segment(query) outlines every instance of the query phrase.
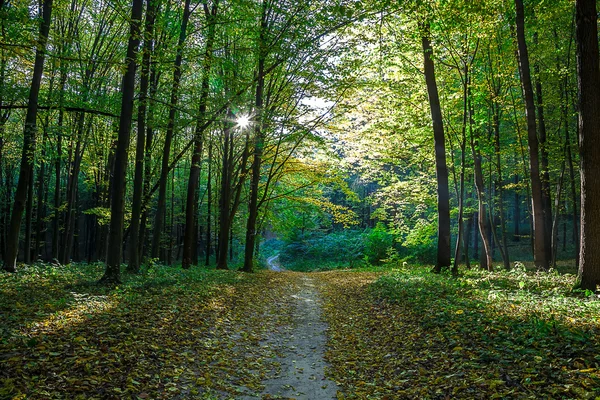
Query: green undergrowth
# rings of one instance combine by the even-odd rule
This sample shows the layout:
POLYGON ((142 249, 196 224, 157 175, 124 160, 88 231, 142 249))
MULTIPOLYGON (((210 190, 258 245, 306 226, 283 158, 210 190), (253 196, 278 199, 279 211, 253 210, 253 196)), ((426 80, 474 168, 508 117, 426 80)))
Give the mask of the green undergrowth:
MULTIPOLYGON (((400 307, 404 314, 413 318, 419 329, 435 336, 445 350, 437 356, 453 360, 451 364, 461 366, 453 373, 478 376, 472 380, 497 391, 499 397, 508 396, 520 397, 530 395, 573 398, 598 398, 600 390, 600 344, 597 337, 600 332, 600 298, 591 292, 572 291, 576 275, 555 272, 529 272, 520 264, 510 271, 490 272, 475 269, 465 271, 458 279, 445 274, 435 275, 425 268, 403 268, 381 277, 369 287, 369 294, 379 301, 400 307)), ((456 386, 443 393, 456 395, 463 390, 456 386)), ((440 348, 432 348, 429 352, 438 353, 440 348)))

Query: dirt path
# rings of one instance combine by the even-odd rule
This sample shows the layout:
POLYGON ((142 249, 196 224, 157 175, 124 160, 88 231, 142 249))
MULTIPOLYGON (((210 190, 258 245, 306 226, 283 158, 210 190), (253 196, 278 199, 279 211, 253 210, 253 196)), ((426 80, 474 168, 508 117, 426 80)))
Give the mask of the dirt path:
MULTIPOLYGON (((265 399, 272 398, 318 400, 332 399, 336 397, 337 387, 335 382, 325 377, 325 366, 324 355, 326 343, 325 331, 327 327, 321 320, 321 304, 319 294, 313 282, 313 278, 303 273, 300 279, 300 290, 295 294, 290 294, 293 304, 293 321, 292 326, 273 333, 266 342, 279 354, 276 360, 279 365, 278 370, 272 372, 267 380, 263 382, 265 388, 261 396, 265 399)), ((249 399, 257 397, 245 397, 249 399)))

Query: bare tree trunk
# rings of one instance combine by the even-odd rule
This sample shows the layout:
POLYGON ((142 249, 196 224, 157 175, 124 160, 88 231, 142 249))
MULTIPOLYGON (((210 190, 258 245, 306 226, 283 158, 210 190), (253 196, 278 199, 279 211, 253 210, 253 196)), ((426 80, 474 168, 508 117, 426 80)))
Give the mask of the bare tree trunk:
POLYGON ((208 165, 207 188, 207 211, 206 222, 207 226, 206 237, 205 266, 210 265, 210 258, 212 246, 211 239, 212 234, 211 230, 212 196, 212 162, 213 146, 212 139, 209 139, 208 154, 208 165))
MULTIPOLYGON (((503 261, 504 268, 509 271, 510 267, 510 262, 508 250, 505 213, 504 210, 503 184, 500 150, 500 105, 496 103, 493 107, 494 133, 494 148, 496 159, 496 172, 497 174, 496 187, 498 199, 498 203, 500 218, 502 242, 498 244, 503 261)), ((495 236, 495 227, 492 227, 494 234, 495 236)))
POLYGON ((436 80, 433 59, 433 52, 429 37, 429 25, 423 25, 424 31, 422 37, 422 45, 424 56, 424 63, 425 77, 432 119, 434 135, 437 185, 437 201, 438 209, 437 260, 434 268, 434 272, 439 273, 442 269, 451 266, 450 227, 450 214, 449 199, 448 172, 446 163, 445 144, 445 139, 443 121, 436 80))
POLYGON ((24 250, 24 264, 31 264, 31 248, 32 230, 33 212, 34 180, 34 168, 31 168, 30 171, 29 181, 30 183, 28 188, 25 215, 25 227, 24 250))
POLYGON ((526 110, 530 167, 531 190, 532 200, 532 210, 534 229, 534 260, 536 267, 545 270, 549 268, 548 250, 546 247, 545 233, 546 229, 545 223, 543 201, 543 188, 540 176, 539 149, 536 124, 535 107, 529 62, 529 57, 525 38, 523 0, 515 0, 516 12, 516 24, 518 51, 518 58, 523 92, 525 100, 526 110))
POLYGON ((220 199, 219 206, 219 225, 218 242, 217 269, 228 269, 227 262, 227 256, 229 244, 229 238, 231 227, 230 209, 231 203, 231 190, 233 162, 230 156, 230 146, 233 147, 233 128, 230 124, 226 122, 223 138, 223 147, 221 181, 220 199))
MULTIPOLYGON (((514 226, 513 241, 517 242, 520 241, 520 222, 521 218, 520 207, 520 198, 518 188, 514 188, 514 226)), ((515 174, 514 178, 514 182, 515 186, 519 184, 519 175, 515 174)))
POLYGON ((207 37, 203 65, 203 75, 197 120, 194 138, 194 147, 188 183, 186 202, 186 213, 183 249, 182 268, 188 268, 191 266, 197 237, 195 233, 197 230, 197 194, 199 183, 201 158, 203 143, 203 131, 201 127, 206 118, 207 101, 209 92, 209 82, 212 63, 213 45, 215 33, 215 20, 217 12, 218 0, 214 0, 212 9, 208 9, 208 4, 204 3, 204 11, 209 30, 207 37))
POLYGON ((461 248, 464 241, 463 237, 464 227, 464 203, 465 181, 466 155, 466 136, 468 113, 468 96, 469 74, 468 66, 465 63, 463 77, 463 116, 460 147, 461 157, 459 191, 459 195, 458 234, 456 244, 454 262, 452 268, 452 275, 458 275, 458 266, 460 262, 461 248))
POLYGON ((486 230, 486 226, 487 214, 485 208, 485 188, 483 178, 481 155, 479 151, 479 146, 477 142, 474 138, 474 134, 471 130, 471 148, 474 161, 474 173, 476 192, 478 200, 478 225, 483 247, 481 257, 482 263, 481 268, 493 270, 492 257, 489 239, 486 230))
MULTIPOLYGON (((539 66, 536 62, 534 66, 534 72, 536 76, 535 90, 537 101, 537 113, 539 124, 539 144, 541 156, 540 158, 541 164, 542 182, 542 201, 544 220, 544 224, 546 228, 544 234, 545 246, 551 260, 555 257, 552 254, 552 233, 550 228, 553 222, 552 213, 552 206, 550 182, 547 143, 547 135, 544 110, 543 95, 542 85, 540 75, 539 66)), ((534 43, 537 44, 537 31, 534 35, 534 43)))
POLYGON ((154 22, 158 7, 156 1, 147 1, 146 16, 144 31, 144 41, 142 61, 140 81, 140 98, 138 106, 136 147, 135 160, 135 167, 133 189, 132 212, 130 227, 130 238, 129 259, 127 270, 130 273, 138 273, 140 269, 140 246, 139 242, 140 234, 140 227, 142 208, 144 162, 145 155, 146 115, 148 99, 148 92, 150 73, 150 63, 154 40, 154 22))
POLYGON ((122 98, 117 145, 115 156, 114 174, 112 182, 111 199, 111 216, 108 239, 108 249, 106 257, 106 272, 99 282, 111 284, 120 282, 120 269, 122 253, 126 178, 127 161, 128 157, 127 151, 130 143, 130 138, 133 109, 133 100, 135 88, 136 60, 140 39, 140 29, 143 10, 143 0, 132 0, 132 7, 129 39, 126 58, 127 66, 122 82, 122 98))
POLYGON ((3 268, 9 272, 15 272, 19 246, 19 237, 22 215, 25 204, 34 162, 35 148, 35 140, 37 125, 38 98, 40 89, 50 24, 53 0, 44 0, 42 7, 42 19, 40 27, 31 86, 29 96, 23 136, 24 138, 18 184, 14 199, 14 204, 7 238, 7 242, 3 268))
MULTIPOLYGON (((560 210, 560 203, 561 199, 563 182, 565 173, 566 165, 566 160, 563 159, 561 170, 561 174, 557 183, 555 199, 555 212, 552 227, 552 257, 551 264, 553 268, 556 268, 557 255, 558 251, 558 230, 560 210)), ((566 147, 565 150, 566 153, 566 147)))
POLYGON ((581 158, 581 224, 580 259, 578 281, 578 286, 582 289, 596 291, 600 282, 600 215, 600 150, 600 66, 598 48, 598 36, 596 0, 576 0, 576 23, 579 118, 579 147, 581 158))
POLYGON ((158 202, 152 240, 152 258, 157 258, 161 242, 161 238, 166 211, 166 197, 167 183, 169 171, 169 161, 175 125, 176 109, 178 101, 180 83, 182 72, 181 68, 183 57, 183 48, 185 43, 190 12, 190 0, 186 0, 185 2, 179 39, 178 38, 177 52, 174 65, 172 86, 169 107, 169 114, 167 128, 163 150, 158 202))
POLYGON ((35 239, 33 260, 37 261, 41 252, 40 249, 40 245, 42 242, 42 238, 45 233, 44 222, 46 215, 46 208, 47 192, 45 185, 46 165, 45 158, 46 151, 45 151, 47 136, 47 130, 44 130, 44 134, 42 144, 42 155, 40 163, 40 168, 38 174, 38 191, 36 219, 35 239))
MULTIPOLYGON (((260 178, 264 141, 262 122, 262 117, 264 82, 264 72, 265 58, 262 53, 259 57, 257 70, 258 78, 256 89, 255 99, 256 121, 254 143, 253 160, 251 169, 250 198, 248 210, 248 215, 246 231, 246 236, 243 271, 248 272, 252 272, 253 268, 257 230, 256 226, 258 214, 258 199, 260 178)), ((261 30, 261 44, 265 38, 263 36, 266 29, 266 16, 263 14, 261 30)))

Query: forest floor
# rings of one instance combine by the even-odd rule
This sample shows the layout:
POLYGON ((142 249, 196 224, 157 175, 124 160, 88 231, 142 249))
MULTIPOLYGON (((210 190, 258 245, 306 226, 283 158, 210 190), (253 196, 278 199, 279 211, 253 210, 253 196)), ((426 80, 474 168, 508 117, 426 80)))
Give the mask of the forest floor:
POLYGON ((23 268, 16 274, 0 274, 0 399, 262 399, 279 399, 528 398, 573 398, 594 399, 600 397, 600 301, 594 293, 571 291, 573 274, 527 272, 519 267, 510 272, 467 271, 459 278, 430 274, 426 268, 413 268, 307 273, 262 271, 256 274, 154 267, 137 276, 126 276, 123 285, 112 289, 95 285, 102 272, 102 265, 76 265, 57 267, 42 264, 23 268))

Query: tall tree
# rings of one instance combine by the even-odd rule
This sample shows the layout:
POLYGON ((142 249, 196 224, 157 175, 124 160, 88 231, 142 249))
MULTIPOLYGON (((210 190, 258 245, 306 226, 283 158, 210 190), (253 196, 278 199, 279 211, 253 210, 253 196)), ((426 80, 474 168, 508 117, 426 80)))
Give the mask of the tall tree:
POLYGON ((130 235, 129 262, 127 267, 127 271, 133 273, 139 272, 141 255, 140 253, 141 247, 139 243, 140 235, 140 226, 142 210, 144 159, 145 155, 146 129, 146 115, 148 99, 148 93, 150 78, 150 73, 151 53, 153 48, 154 38, 154 24, 158 7, 156 0, 148 0, 147 4, 143 38, 144 40, 140 81, 140 98, 138 106, 136 146, 132 209, 132 214, 130 228, 130 235))
POLYGON ((525 36, 525 28, 523 0, 515 0, 516 14, 516 30, 518 53, 518 57, 522 88, 525 102, 527 125, 530 169, 532 208, 534 231, 534 260, 536 267, 546 270, 549 268, 549 264, 548 249, 546 249, 546 230, 544 214, 544 206, 542 194, 542 184, 540 176, 539 145, 537 135, 534 95, 531 78, 529 56, 525 36))
POLYGON ((27 107, 23 137, 23 145, 19 177, 8 234, 3 268, 9 272, 15 272, 19 246, 19 235, 23 210, 27 199, 27 195, 33 172, 36 133, 37 127, 38 100, 46 52, 46 48, 50 27, 53 0, 44 0, 41 11, 42 17, 36 49, 35 60, 27 107))
POLYGON ((203 62, 201 90, 197 120, 194 136, 194 145, 187 190, 186 205, 186 214, 182 263, 182 267, 187 268, 191 267, 195 247, 197 246, 195 233, 197 230, 197 194, 199 182, 201 157, 203 144, 203 130, 200 128, 206 119, 207 102, 209 93, 209 82, 212 63, 213 47, 216 26, 215 25, 215 20, 218 8, 218 0, 213 0, 213 4, 211 8, 204 2, 204 9, 208 30, 203 62))
POLYGON ((597 13, 595 0, 577 0, 576 5, 577 70, 578 71, 579 137, 581 173, 581 226, 579 280, 579 286, 583 289, 595 291, 600 283, 600 173, 600 107, 600 67, 598 45, 597 13))
POLYGON ((111 215, 108 240, 108 249, 106 259, 106 272, 99 282, 110 284, 120 282, 120 271, 122 252, 126 182, 126 175, 133 109, 133 101, 135 86, 135 77, 137 65, 136 59, 140 40, 140 29, 143 10, 143 0, 133 0, 130 24, 130 32, 127 51, 126 62, 127 66, 122 81, 122 96, 117 145, 115 153, 114 170, 111 194, 111 215))
POLYGON ((169 162, 175 126, 175 122, 179 97, 180 84, 182 73, 182 66, 184 46, 187 35, 187 27, 190 15, 190 0, 186 0, 184 7, 179 37, 176 50, 176 55, 173 70, 173 80, 171 90, 169 105, 169 112, 161 165, 161 172, 159 184, 159 196, 153 232, 151 255, 153 259, 159 257, 159 252, 164 221, 166 213, 166 196, 168 175, 170 171, 169 162))
POLYGON ((438 241, 437 246, 437 257, 434 271, 438 273, 444 268, 449 267, 451 263, 450 228, 450 216, 449 195, 448 172, 446 161, 445 136, 444 131, 443 121, 435 73, 433 58, 433 51, 429 36, 429 25, 424 23, 422 35, 422 44, 424 59, 424 72, 428 95, 434 134, 435 155, 437 186, 438 224, 437 237, 438 241))

